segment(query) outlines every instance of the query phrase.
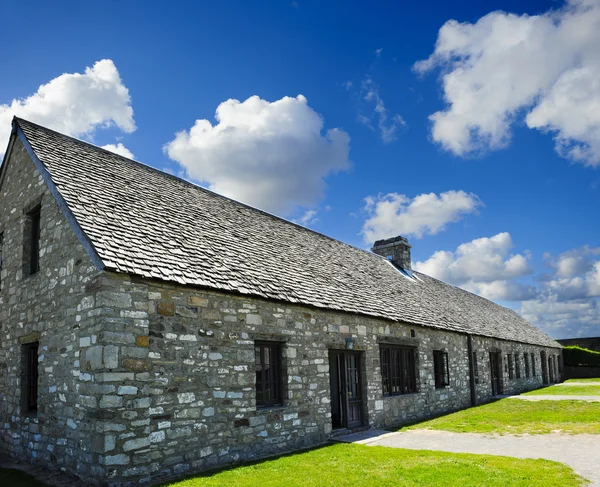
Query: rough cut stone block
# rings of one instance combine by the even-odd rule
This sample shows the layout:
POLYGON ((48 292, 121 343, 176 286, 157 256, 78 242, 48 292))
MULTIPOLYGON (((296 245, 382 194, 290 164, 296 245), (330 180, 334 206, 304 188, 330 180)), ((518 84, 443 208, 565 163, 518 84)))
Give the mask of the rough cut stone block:
POLYGON ((138 438, 126 441, 123 445, 123 451, 126 451, 125 452, 146 447, 150 445, 150 439, 148 438, 138 438))
POLYGON ((187 392, 185 393, 181 393, 177 394, 178 400, 180 404, 195 402, 195 394, 192 392, 187 392))
POLYGON ((117 394, 120 395, 133 395, 137 394, 138 390, 138 388, 134 386, 119 386, 117 394))
POLYGON ((128 465, 130 461, 130 457, 128 455, 122 454, 117 454, 119 455, 106 456, 104 459, 104 464, 109 466, 112 465, 128 465))
POLYGON ((86 370, 96 370, 102 368, 103 362, 102 363, 103 350, 103 346, 94 346, 87 349, 83 352, 83 364, 86 370))
POLYGON ((140 335, 142 336, 136 336, 136 345, 140 347, 149 347, 149 336, 145 335, 140 335))
POLYGON ((122 367, 135 372, 139 372, 148 371, 152 369, 151 364, 147 360, 139 359, 128 358, 122 360, 122 367))
POLYGON ((122 398, 118 396, 112 395, 103 395, 99 403, 99 407, 102 408, 108 408, 121 407, 122 405, 122 398))
POLYGON ((208 299, 202 297, 196 296, 190 296, 188 299, 188 304, 191 306, 205 307, 208 306, 208 299))
POLYGON ((246 317, 246 323, 249 325, 262 325, 262 319, 260 315, 256 314, 248 314, 246 317))
POLYGON ((132 299, 131 294, 127 293, 123 293, 107 291, 101 291, 96 294, 97 307, 104 307, 129 308, 132 304, 132 299))
POLYGON ((157 313, 164 316, 174 316, 175 312, 175 305, 173 302, 169 301, 160 301, 157 306, 157 313))

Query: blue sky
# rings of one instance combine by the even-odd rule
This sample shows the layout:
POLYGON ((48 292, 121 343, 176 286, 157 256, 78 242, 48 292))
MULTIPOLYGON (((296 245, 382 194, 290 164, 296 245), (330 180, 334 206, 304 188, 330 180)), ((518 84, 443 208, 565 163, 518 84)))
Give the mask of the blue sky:
POLYGON ((140 161, 183 176, 357 246, 368 249, 371 239, 404 234, 413 244, 413 263, 424 271, 513 308, 555 337, 600 336, 600 247, 597 210, 600 206, 600 95, 599 75, 600 6, 597 0, 563 2, 464 1, 421 4, 413 2, 315 2, 301 0, 262 2, 60 2, 32 2, 26 16, 15 2, 0 4, 0 15, 7 20, 1 30, 3 75, 0 79, 0 143, 3 147, 13 113, 100 145, 121 144, 140 161), (214 117, 221 105, 221 125, 214 117), (197 120, 207 120, 191 131, 197 120))

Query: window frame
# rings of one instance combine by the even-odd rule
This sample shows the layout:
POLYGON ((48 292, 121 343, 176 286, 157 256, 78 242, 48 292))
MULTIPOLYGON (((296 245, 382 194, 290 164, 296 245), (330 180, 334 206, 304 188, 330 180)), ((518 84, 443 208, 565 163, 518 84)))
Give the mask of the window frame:
POLYGON ((4 255, 4 231, 0 231, 0 287, 1 289, 2 281, 3 259, 4 255))
POLYGON ((282 359, 283 343, 274 341, 257 340, 254 342, 255 362, 255 377, 256 409, 264 409, 282 406, 284 397, 283 390, 283 361, 282 359), (270 357, 274 357, 274 367, 265 368, 265 350, 272 350, 270 357), (266 391, 276 389, 271 399, 265 400, 266 391), (272 377, 266 377, 272 370, 273 372, 272 377), (261 368, 260 372, 261 376, 261 380, 259 380, 259 365, 261 368), (259 383, 260 387, 261 399, 259 399, 259 383), (260 363, 257 362, 256 358, 260 358, 260 363))
POLYGON ((380 344, 380 366, 382 382, 382 391, 383 397, 391 397, 408 394, 418 393, 417 370, 416 355, 417 349, 413 346, 408 346, 389 344, 380 344))
POLYGON ((515 360, 515 377, 516 379, 520 379, 521 377, 521 370, 519 356, 521 354, 516 353, 514 354, 515 360))
POLYGON ((449 372, 449 365, 448 352, 441 350, 433 350, 434 371, 435 385, 435 389, 442 389, 450 385, 449 372))
POLYGON ((532 377, 536 377, 535 355, 532 351, 530 354, 531 360, 531 365, 532 377))
POLYGON ((26 222, 24 234, 24 260, 25 274, 29 276, 37 274, 40 270, 40 251, 41 229, 41 204, 37 204, 26 213, 26 222))
POLYGON ((473 373, 475 384, 479 384, 479 370, 478 366, 477 353, 476 351, 472 351, 473 372, 473 373))
POLYGON ((525 367, 525 378, 529 378, 530 376, 529 353, 524 353, 523 355, 525 367))
POLYGON ((38 409, 39 377, 39 340, 33 342, 23 343, 21 347, 22 353, 22 383, 23 405, 24 409, 27 414, 36 414, 38 409))
POLYGON ((507 359, 507 363, 508 379, 512 380, 513 378, 514 380, 514 363, 512 354, 508 354, 506 355, 507 359))

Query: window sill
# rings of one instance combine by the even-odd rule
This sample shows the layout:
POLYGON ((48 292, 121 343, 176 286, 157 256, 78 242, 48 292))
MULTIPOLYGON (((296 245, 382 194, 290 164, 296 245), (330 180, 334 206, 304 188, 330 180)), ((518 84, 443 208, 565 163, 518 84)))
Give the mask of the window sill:
POLYGON ((289 406, 285 405, 275 405, 273 406, 257 406, 256 408, 256 412, 259 413, 268 413, 288 409, 289 406))
POLYGON ((399 394, 382 395, 383 399, 398 398, 414 396, 415 395, 420 394, 420 391, 416 391, 414 392, 399 394))

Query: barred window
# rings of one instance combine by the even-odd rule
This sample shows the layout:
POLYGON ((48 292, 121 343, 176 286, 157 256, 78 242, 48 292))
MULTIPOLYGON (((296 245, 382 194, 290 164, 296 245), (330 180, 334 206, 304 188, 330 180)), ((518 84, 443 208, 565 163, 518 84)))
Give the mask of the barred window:
POLYGON ((438 350, 433 350, 434 363, 435 385, 436 388, 441 388, 445 387, 449 385, 449 376, 448 357, 448 353, 438 350))
MULTIPOLYGON (((0 280, 3 267, 3 249, 4 237, 4 233, 2 232, 0 232, 0 280)), ((0 283, 1 285, 1 280, 0 283)))
POLYGON ((256 392, 256 408, 277 406, 283 403, 282 385, 281 344, 276 342, 255 342, 256 392))
POLYGON ((416 372, 415 349, 411 347, 404 347, 388 345, 380 345, 382 386, 384 396, 391 396, 417 392, 416 377, 416 372))
POLYGON ((33 342, 22 345, 22 362, 23 366, 22 379, 22 389, 24 400, 24 404, 26 412, 33 412, 37 411, 38 382, 39 378, 38 371, 38 354, 39 342, 33 342))
POLYGON ((28 275, 36 274, 40 269, 39 255, 40 251, 41 216, 41 206, 39 205, 27 213, 25 225, 25 233, 24 244, 25 246, 24 257, 26 259, 24 272, 28 275))

